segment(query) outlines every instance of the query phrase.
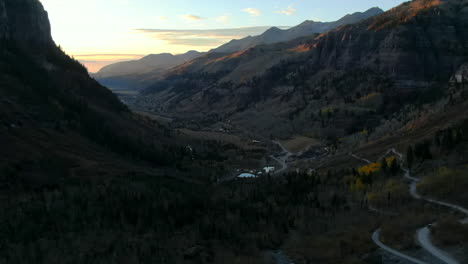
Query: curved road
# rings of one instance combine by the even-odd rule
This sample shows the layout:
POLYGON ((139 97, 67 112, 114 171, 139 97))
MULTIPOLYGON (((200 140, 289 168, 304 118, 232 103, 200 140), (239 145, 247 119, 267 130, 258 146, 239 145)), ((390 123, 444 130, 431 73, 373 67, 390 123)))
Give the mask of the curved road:
MULTIPOLYGON (((416 238, 419 244, 428 252, 435 257, 448 264, 459 264, 459 262, 449 255, 449 254, 438 248, 433 244, 431 239, 429 227, 423 227, 418 229, 416 234, 416 238)), ((409 169, 403 169, 405 173, 405 177, 411 181, 410 186, 410 192, 411 196, 418 200, 422 200, 439 205, 443 206, 462 212, 468 216, 468 210, 460 206, 453 204, 445 202, 423 197, 417 193, 417 184, 420 180, 411 176, 409 169)), ((468 218, 460 220, 460 223, 464 224, 468 223, 468 218)), ((433 225, 437 225, 434 222, 433 225)))
POLYGON ((284 147, 279 141, 273 140, 272 142, 280 147, 282 151, 280 156, 278 158, 272 155, 270 157, 281 165, 281 169, 275 171, 273 174, 279 174, 283 172, 288 169, 287 161, 293 154, 284 147))
POLYGON ((429 264, 429 263, 419 260, 404 254, 403 253, 389 247, 384 244, 380 241, 380 229, 379 229, 375 231, 372 236, 372 239, 376 245, 377 245, 382 249, 400 258, 411 262, 417 264, 429 264))
MULTIPOLYGON (((438 259, 448 264, 459 264, 459 262, 445 252, 435 246, 431 240, 429 227, 424 227, 417 230, 416 238, 419 243, 425 250, 438 259)), ((432 203, 450 208, 458 211, 466 215, 467 218, 460 220, 460 223, 468 225, 468 209, 457 205, 445 202, 423 197, 417 193, 417 184, 420 180, 418 178, 412 177, 409 169, 403 168, 401 169, 405 172, 404 177, 410 181, 410 193, 413 198, 426 201, 432 203)), ((414 263, 426 263, 408 256, 383 244, 379 239, 380 235, 380 229, 375 231, 372 237, 373 241, 381 248, 399 257, 410 261, 414 263)), ((383 159, 387 154, 393 153, 399 157, 400 161, 403 161, 403 155, 393 148, 392 148, 379 158, 379 160, 383 159)), ((355 158, 364 161, 367 163, 372 163, 368 160, 357 156, 353 154, 349 154, 355 158)))
POLYGON ((425 250, 429 252, 434 256, 444 262, 448 264, 459 264, 459 262, 454 259, 449 255, 438 248, 434 245, 432 243, 430 236, 430 230, 427 226, 418 230, 417 233, 416 237, 418 241, 425 250))
POLYGON ((351 156, 356 159, 363 161, 368 164, 369 164, 373 163, 369 160, 358 156, 354 154, 350 153, 351 156))

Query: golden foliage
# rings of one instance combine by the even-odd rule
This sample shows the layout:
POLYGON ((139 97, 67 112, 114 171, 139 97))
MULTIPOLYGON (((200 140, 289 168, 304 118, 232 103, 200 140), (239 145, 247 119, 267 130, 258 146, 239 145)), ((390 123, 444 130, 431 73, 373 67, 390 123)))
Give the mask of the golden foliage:
POLYGON ((370 175, 371 173, 378 172, 381 168, 382 164, 379 162, 375 163, 373 163, 363 166, 358 169, 358 173, 362 175, 370 175))
POLYGON ((357 178, 354 183, 354 184, 351 185, 351 190, 354 191, 361 191, 365 190, 366 186, 362 181, 360 178, 357 178))
POLYGON ((395 156, 389 156, 391 157, 387 157, 386 160, 387 165, 389 166, 393 163, 396 158, 395 156))
POLYGON ((357 100, 361 101, 368 101, 382 94, 375 92, 373 93, 371 93, 362 97, 357 100))

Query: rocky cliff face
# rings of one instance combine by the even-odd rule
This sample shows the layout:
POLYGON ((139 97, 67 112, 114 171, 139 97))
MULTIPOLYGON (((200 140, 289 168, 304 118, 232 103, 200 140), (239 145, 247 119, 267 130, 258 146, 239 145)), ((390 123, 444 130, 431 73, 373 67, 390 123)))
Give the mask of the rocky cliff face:
MULTIPOLYGON (((168 114, 176 113, 180 116, 193 116, 196 112, 203 118, 211 114, 215 116, 232 120, 236 117, 243 122, 251 117, 250 126, 262 127, 267 133, 278 127, 290 127, 295 134, 298 128, 311 130, 317 127, 342 128, 347 132, 376 125, 385 113, 396 111, 408 104, 425 102, 438 93, 433 91, 434 87, 444 87, 459 67, 468 60, 468 1, 450 0, 416 0, 401 5, 387 12, 357 24, 344 26, 318 36, 281 44, 260 46, 241 52, 219 58, 206 56, 178 68, 165 80, 154 85, 138 103, 168 114), (328 119, 333 119, 333 110, 337 108, 353 117, 336 114, 335 121, 325 121, 321 113, 325 110, 328 119), (264 124, 256 121, 260 119, 266 120, 264 124), (366 117, 357 116, 367 112, 366 117)), ((343 130, 335 135, 344 135, 343 130)))
POLYGON ((451 83, 461 83, 465 84, 468 83, 468 63, 465 63, 457 70, 450 80, 451 83))
POLYGON ((8 20, 4 1, 0 1, 0 39, 7 39, 9 34, 8 35, 9 30, 8 25, 8 20))
POLYGON ((56 46, 51 37, 47 14, 38 0, 0 0, 0 162, 0 172, 19 164, 27 164, 17 171, 14 181, 23 182, 30 186, 42 186, 52 184, 59 178, 48 178, 54 174, 48 169, 60 168, 58 176, 76 175, 74 168, 86 166, 87 175, 95 175, 101 165, 89 167, 85 164, 115 163, 116 155, 122 154, 122 160, 130 152, 153 159, 152 164, 178 159, 166 158, 158 154, 153 142, 148 142, 156 138, 172 146, 170 131, 161 126, 157 128, 153 123, 133 115, 110 90, 102 86, 90 77, 85 67, 68 56, 56 46), (35 166, 42 160, 54 165, 48 166, 35 166))
POLYGON ((341 29, 323 35, 307 44, 310 50, 310 63, 322 68, 348 69, 354 67, 368 67, 385 73, 404 83, 408 81, 432 81, 436 78, 447 79, 460 64, 465 61, 467 48, 468 32, 464 29, 467 25, 468 7, 466 1, 414 1, 403 5, 375 18, 356 25, 347 26, 341 29))
POLYGON ((12 41, 16 42, 16 44, 25 48, 30 48, 39 49, 44 47, 53 43, 50 26, 47 13, 40 2, 36 0, 0 0, 0 39, 12 41))

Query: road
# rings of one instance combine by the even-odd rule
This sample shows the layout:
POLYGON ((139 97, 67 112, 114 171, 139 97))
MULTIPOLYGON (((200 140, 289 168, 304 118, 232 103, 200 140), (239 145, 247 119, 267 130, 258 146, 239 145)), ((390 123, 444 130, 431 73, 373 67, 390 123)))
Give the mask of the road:
MULTIPOLYGON (((447 253, 438 248, 432 243, 430 235, 430 229, 426 226, 417 230, 416 237, 419 244, 429 253, 436 258, 448 264, 458 264, 460 263, 447 253)), ((418 200, 422 200, 456 210, 466 215, 467 217, 461 220, 460 223, 468 225, 468 209, 465 208, 458 205, 423 197, 417 192, 417 185, 420 180, 417 178, 411 176, 410 170, 406 168, 401 168, 404 172, 404 177, 410 181, 409 190, 412 197, 418 200)), ((378 230, 373 234, 372 238, 376 245, 388 252, 389 252, 401 258, 417 263, 425 263, 421 261, 407 256, 401 252, 392 249, 384 244, 379 240, 380 230, 378 230)), ((403 154, 399 153, 396 149, 392 148, 379 158, 379 160, 392 153, 398 156, 401 162, 403 163, 403 154)), ((370 161, 350 153, 350 155, 355 158, 364 161, 367 163, 372 163, 370 161)), ((436 226, 436 223, 432 224, 436 226)))
MULTIPOLYGON (((432 243, 430 235, 430 229, 426 226, 418 229, 416 234, 416 238, 419 244, 428 252, 435 257, 448 264, 459 264, 459 262, 452 257, 447 253, 438 248, 432 243)), ((466 214, 468 217, 468 210, 460 206, 428 198, 423 197, 417 193, 417 184, 419 181, 418 179, 414 180, 416 178, 410 177, 409 171, 405 173, 405 177, 411 180, 410 189, 410 194, 416 199, 422 200, 439 205, 451 208, 459 211, 466 214)), ((468 223, 468 218, 459 221, 464 224, 468 223)), ((433 223, 434 226, 438 223, 433 223)))
MULTIPOLYGON (((427 226, 421 228, 417 230, 416 237, 417 240, 420 245, 433 256, 448 264, 458 264, 459 262, 457 261, 447 253, 438 248, 432 243, 430 235, 430 230, 427 226)), ((462 207, 457 205, 445 202, 423 197, 417 192, 417 184, 420 180, 411 176, 409 169, 403 169, 405 177, 410 181, 410 193, 412 197, 419 200, 423 200, 432 203, 450 208, 456 210, 465 214, 467 218, 460 220, 460 223, 464 224, 468 223, 468 209, 462 207)), ((437 225, 434 222, 433 225, 437 225)))
MULTIPOLYGON (((418 242, 425 250, 438 259, 448 264, 458 264, 459 262, 443 251, 435 246, 432 242, 430 236, 430 229, 427 227, 423 227, 417 230, 416 238, 418 242)), ((462 207, 457 205, 428 198, 425 198, 418 194, 417 189, 417 185, 420 180, 418 178, 412 177, 409 169, 403 168, 402 169, 404 172, 404 177, 410 181, 409 190, 412 197, 419 200, 423 200, 432 203, 451 208, 459 211, 467 215, 467 218, 460 220, 460 222, 464 224, 468 224, 468 214, 468 209, 462 207)), ((379 232, 376 231, 372 237, 374 241, 378 246, 387 251, 399 257, 406 256, 401 252, 399 252, 390 248, 379 241, 378 240, 379 236, 379 232)), ((391 149, 378 159, 380 160, 392 153, 398 156, 401 161, 403 161, 403 155, 395 149, 391 149)), ((361 160, 367 163, 373 163, 366 159, 360 157, 354 154, 349 154, 355 158, 361 160)), ((377 209, 373 211, 379 212, 377 209)))
POLYGON ((273 140, 272 142, 280 147, 282 151, 279 157, 276 157, 272 155, 270 157, 281 165, 281 169, 275 171, 273 174, 278 174, 282 173, 288 169, 287 160, 294 154, 289 151, 278 141, 273 140))
POLYGON ((376 245, 377 245, 382 249, 400 258, 412 262, 410 263, 421 264, 429 264, 429 263, 416 259, 405 254, 389 247, 384 244, 380 241, 380 229, 379 229, 375 231, 372 236, 372 239, 376 245))
POLYGON ((449 255, 438 248, 433 244, 430 238, 430 229, 427 227, 423 227, 417 231, 417 240, 424 249, 429 252, 435 257, 448 264, 459 264, 459 262, 454 259, 449 255))
POLYGON ((362 161, 368 164, 369 164, 373 163, 369 160, 358 156, 354 154, 350 153, 350 155, 354 158, 362 161))
MULTIPOLYGON (((277 162, 281 167, 282 168, 278 169, 271 173, 273 175, 277 175, 285 172, 288 168, 287 160, 294 154, 289 151, 278 141, 273 140, 273 143, 277 145, 281 148, 281 152, 278 154, 278 157, 273 156, 275 155, 270 155, 269 157, 277 162)), ((234 173, 234 174, 218 179, 217 182, 218 184, 232 181, 238 178, 239 174, 240 173, 234 173)))

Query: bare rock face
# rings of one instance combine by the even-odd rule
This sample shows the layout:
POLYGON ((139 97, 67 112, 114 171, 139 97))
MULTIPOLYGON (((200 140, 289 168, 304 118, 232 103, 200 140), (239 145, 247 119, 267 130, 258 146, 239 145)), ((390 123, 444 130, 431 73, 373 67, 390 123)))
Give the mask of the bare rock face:
POLYGON ((460 67, 452 77, 450 81, 452 83, 468 83, 468 63, 466 63, 460 67))
MULTIPOLYGON (((260 46, 229 55, 209 54, 174 69, 162 80, 145 90, 136 103, 156 112, 217 122, 219 119, 228 118, 243 125, 248 118, 253 117, 245 127, 261 127, 266 135, 272 131, 284 124, 285 130, 292 126, 286 122, 294 122, 294 130, 309 126, 311 118, 326 105, 333 107, 344 103, 351 109, 361 100, 362 94, 383 93, 386 108, 377 107, 385 104, 380 103, 374 108, 383 113, 398 111, 403 105, 417 102, 431 94, 431 89, 442 89, 461 65, 468 62, 468 0, 414 0, 400 5, 384 13, 355 24, 343 26, 328 32, 284 43, 260 46)), ((358 120, 351 122, 352 118, 347 117, 339 120, 329 129, 344 128, 343 135, 360 125, 358 120)), ((310 130, 325 126, 322 122, 317 122, 310 130)), ((380 120, 382 116, 378 114, 371 120, 380 120)), ((423 100, 437 100, 431 97, 423 100)))
POLYGON ((9 37, 8 19, 7 15, 4 1, 0 1, 0 39, 8 39, 9 37))
POLYGON ((433 81, 434 76, 438 76, 443 79, 450 77, 454 70, 466 60, 466 53, 468 34, 464 29, 467 25, 464 17, 468 16, 468 6, 466 1, 419 0, 407 3, 371 20, 359 24, 346 27, 322 36, 318 39, 311 41, 309 45, 312 54, 310 63, 317 65, 321 68, 348 69, 354 67, 366 67, 386 73, 398 82, 405 83, 409 80, 429 82, 433 81))
POLYGON ((53 43, 51 35, 51 30, 47 12, 44 9, 41 3, 37 0, 0 0, 0 39, 7 40, 15 42, 17 46, 24 48, 35 49, 41 49, 53 43))

